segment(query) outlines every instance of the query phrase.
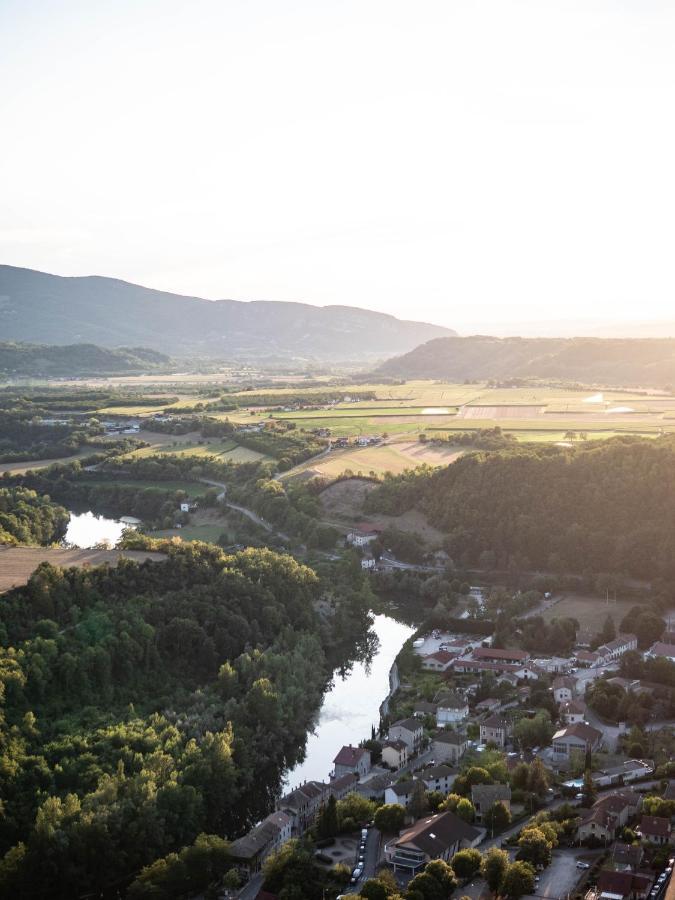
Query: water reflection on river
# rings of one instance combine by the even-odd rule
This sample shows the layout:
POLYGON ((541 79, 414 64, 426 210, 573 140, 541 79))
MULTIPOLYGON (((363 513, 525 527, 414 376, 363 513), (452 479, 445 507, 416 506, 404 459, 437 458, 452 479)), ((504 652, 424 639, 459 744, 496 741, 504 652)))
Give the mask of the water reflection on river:
POLYGON ((379 724, 379 707, 389 691, 389 671, 404 642, 413 633, 414 629, 385 615, 375 615, 373 628, 379 640, 379 649, 368 665, 358 662, 343 680, 336 673, 333 687, 325 694, 314 733, 308 735, 305 760, 287 773, 286 783, 291 789, 308 780, 326 781, 333 768, 333 760, 342 745, 355 744, 371 736, 371 726, 379 724))

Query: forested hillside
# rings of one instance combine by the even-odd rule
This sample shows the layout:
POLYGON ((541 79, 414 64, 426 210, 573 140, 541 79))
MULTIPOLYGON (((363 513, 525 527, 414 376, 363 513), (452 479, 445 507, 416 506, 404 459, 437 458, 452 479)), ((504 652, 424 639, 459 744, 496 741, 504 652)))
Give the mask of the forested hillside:
POLYGON ((399 320, 390 315, 347 306, 316 307, 306 303, 222 300, 212 301, 155 290, 108 277, 65 277, 9 266, 0 266, 0 332, 6 340, 37 342, 49 344, 72 344, 74 340, 109 347, 147 347, 179 357, 199 353, 207 357, 248 359, 269 362, 271 357, 338 360, 372 359, 406 351, 431 338, 455 333, 449 329, 424 323, 399 320))
POLYGON ((171 359, 163 354, 143 348, 121 349, 108 349, 90 344, 78 344, 59 346, 44 344, 30 344, 2 342, 0 346, 0 375, 36 377, 75 377, 85 375, 127 374, 134 372, 144 372, 168 367, 171 359))
POLYGON ((388 479, 367 497, 368 510, 395 513, 414 507, 424 510, 431 522, 447 534, 447 550, 457 563, 506 567, 511 561, 521 567, 577 572, 620 572, 644 578, 675 576, 675 439, 666 437, 652 441, 635 438, 620 438, 573 449, 531 445, 488 453, 473 453, 440 470, 421 469, 388 479))
POLYGON ((206 544, 168 545, 166 562, 121 562, 116 569, 62 570, 43 565, 26 587, 5 594, 0 611, 0 684, 4 705, 0 719, 0 796, 3 812, 0 822, 0 897, 41 897, 118 896, 145 864, 191 843, 201 831, 231 838, 268 813, 284 767, 295 764, 333 663, 344 660, 346 635, 365 634, 366 623, 358 565, 352 581, 345 570, 331 592, 340 595, 339 612, 329 625, 315 614, 314 601, 327 590, 313 571, 267 550, 248 550, 231 557, 206 544))
POLYGON ((22 487, 0 488, 0 544, 7 543, 14 544, 18 543, 46 545, 61 540, 65 534, 69 518, 68 510, 51 502, 49 498, 22 487))
POLYGON ((432 340, 404 355, 387 361, 378 368, 378 374, 413 379, 441 379, 446 381, 529 379, 549 379, 606 385, 623 385, 662 387, 675 385, 675 339, 621 339, 575 338, 567 339, 473 336, 469 337, 448 337, 432 340))

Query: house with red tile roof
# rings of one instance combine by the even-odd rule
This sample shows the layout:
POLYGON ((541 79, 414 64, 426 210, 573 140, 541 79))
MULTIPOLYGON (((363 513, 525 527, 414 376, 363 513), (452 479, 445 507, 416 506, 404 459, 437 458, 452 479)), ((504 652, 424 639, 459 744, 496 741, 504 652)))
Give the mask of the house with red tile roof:
POLYGON ((342 747, 334 760, 334 772, 336 778, 345 775, 354 773, 362 778, 371 768, 371 760, 370 751, 365 748, 349 746, 342 747))

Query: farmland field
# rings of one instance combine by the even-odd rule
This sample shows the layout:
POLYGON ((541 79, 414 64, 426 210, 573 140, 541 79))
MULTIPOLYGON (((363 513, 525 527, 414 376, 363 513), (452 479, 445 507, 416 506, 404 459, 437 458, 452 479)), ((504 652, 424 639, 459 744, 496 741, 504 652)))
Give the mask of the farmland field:
POLYGON ((81 549, 16 547, 0 547, 0 592, 25 584, 35 570, 43 561, 59 567, 83 566, 87 567, 108 563, 115 566, 122 558, 140 561, 148 559, 157 560, 166 559, 163 554, 155 552, 81 549))
POLYGON ((326 477, 336 477, 347 470, 368 475, 372 472, 378 476, 388 472, 396 474, 423 464, 434 466, 448 465, 463 452, 454 447, 437 447, 415 441, 399 441, 364 448, 354 447, 344 450, 337 450, 315 461, 311 460, 292 470, 293 476, 306 469, 326 477))
POLYGON ((126 455, 127 457, 142 458, 157 455, 170 455, 200 457, 215 457, 224 462, 242 463, 260 461, 270 458, 261 453, 240 446, 231 440, 211 439, 201 439, 197 441, 193 437, 193 441, 179 441, 165 442, 131 451, 126 455))
POLYGON ((19 475, 24 474, 30 470, 37 470, 46 468, 56 463, 65 465, 79 459, 87 453, 81 451, 80 453, 60 458, 33 460, 14 462, 0 463, 0 475, 5 472, 14 475, 19 475))

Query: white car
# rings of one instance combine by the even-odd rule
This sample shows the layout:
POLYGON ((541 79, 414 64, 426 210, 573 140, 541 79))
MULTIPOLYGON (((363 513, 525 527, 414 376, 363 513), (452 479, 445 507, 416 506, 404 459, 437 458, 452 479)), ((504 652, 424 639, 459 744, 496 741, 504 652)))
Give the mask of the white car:
POLYGON ((577 861, 576 866, 577 869, 581 869, 586 870, 590 868, 590 864, 582 861, 577 861))
POLYGON ((358 867, 353 870, 352 874, 351 883, 353 885, 357 883, 361 877, 363 870, 361 867, 358 867))

